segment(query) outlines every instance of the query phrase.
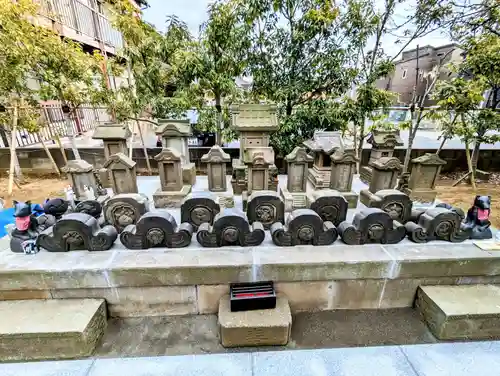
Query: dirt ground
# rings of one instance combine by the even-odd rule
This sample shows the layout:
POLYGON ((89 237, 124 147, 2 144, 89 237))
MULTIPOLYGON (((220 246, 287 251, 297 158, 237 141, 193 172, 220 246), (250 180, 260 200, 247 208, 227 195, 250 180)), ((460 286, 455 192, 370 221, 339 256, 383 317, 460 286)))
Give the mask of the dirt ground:
MULTIPOLYGON (((456 187, 452 187, 453 180, 447 179, 445 180, 440 180, 437 187, 438 195, 438 199, 451 205, 459 207, 466 211, 470 207, 476 194, 493 196, 492 197, 492 211, 491 220, 494 227, 500 228, 500 184, 486 183, 478 183, 478 188, 477 193, 475 194, 470 186, 464 183, 456 187)), ((30 199, 35 203, 41 203, 47 198, 60 197, 64 197, 64 189, 69 183, 67 179, 45 178, 38 178, 30 177, 26 178, 25 182, 20 188, 14 185, 14 191, 12 199, 7 197, 8 180, 4 175, 0 179, 0 198, 4 199, 6 207, 11 207, 13 199, 20 201, 30 199)))

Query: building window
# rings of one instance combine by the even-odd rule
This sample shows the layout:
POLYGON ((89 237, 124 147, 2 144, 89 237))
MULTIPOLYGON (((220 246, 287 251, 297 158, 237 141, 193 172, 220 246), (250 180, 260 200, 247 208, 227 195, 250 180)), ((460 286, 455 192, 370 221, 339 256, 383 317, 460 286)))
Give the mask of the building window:
POLYGON ((419 77, 422 82, 424 78, 424 76, 423 72, 424 73, 421 69, 419 72, 419 77))
POLYGON ((444 53, 440 52, 442 53, 438 53, 437 56, 440 57, 444 56, 444 53))
POLYGON ((407 75, 407 69, 404 69, 402 73, 402 79, 406 79, 407 75))

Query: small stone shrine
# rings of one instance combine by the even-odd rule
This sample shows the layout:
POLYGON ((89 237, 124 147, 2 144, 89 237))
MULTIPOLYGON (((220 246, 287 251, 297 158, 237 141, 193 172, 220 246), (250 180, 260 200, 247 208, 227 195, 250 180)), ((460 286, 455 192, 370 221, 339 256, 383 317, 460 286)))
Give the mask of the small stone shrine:
POLYGON ((136 162, 135 162, 124 154, 120 152, 112 155, 108 158, 104 164, 104 168, 109 172, 108 174, 111 185, 114 194, 129 193, 138 193, 136 170, 136 162))
POLYGON ((309 169, 308 178, 315 189, 328 188, 330 184, 331 166, 331 155, 338 150, 343 151, 344 149, 344 143, 341 132, 329 132, 315 131, 313 138, 309 140, 304 141, 303 145, 314 153, 314 158, 313 167, 309 169))
POLYGON ((403 192, 409 195, 412 200, 424 203, 434 202, 437 195, 435 188, 442 166, 446 164, 446 162, 433 153, 428 153, 412 160, 411 171, 408 180, 408 186, 402 189, 403 192))
POLYGON ((192 132, 189 120, 169 119, 160 119, 158 122, 159 124, 156 130, 157 135, 161 136, 163 148, 169 148, 177 151, 181 158, 183 183, 187 185, 194 185, 196 180, 196 169, 195 164, 190 162, 190 159, 188 145, 188 138, 192 136, 192 132))
POLYGON ((377 192, 381 190, 394 189, 396 186, 399 173, 401 169, 401 164, 398 158, 392 157, 383 157, 369 163, 372 173, 368 189, 361 190, 360 195, 360 200, 365 206, 370 206, 370 201, 373 201, 373 195, 377 192))
POLYGON ((104 153, 106 161, 114 154, 120 153, 127 154, 127 141, 132 135, 132 134, 128 126, 124 124, 110 123, 105 123, 97 127, 92 137, 94 139, 99 139, 103 141, 104 147, 104 153))
POLYGON ((276 191, 278 183, 277 173, 277 169, 274 163, 274 151, 269 145, 270 136, 269 133, 278 129, 276 110, 275 105, 253 104, 242 104, 231 106, 232 124, 235 130, 239 132, 240 148, 240 159, 232 161, 233 176, 231 182, 233 189, 233 193, 239 195, 246 191, 245 197, 251 194, 254 190, 271 190, 276 191))
POLYGON ((88 199, 88 196, 85 190, 85 187, 92 189, 97 199, 101 203, 109 197, 105 195, 98 196, 101 191, 95 175, 93 166, 84 160, 80 159, 76 160, 70 160, 61 170, 61 171, 70 175, 71 186, 72 186, 75 197, 75 201, 84 201, 88 199))
POLYGON ((158 165, 161 184, 160 189, 153 194, 153 199, 155 208, 180 207, 185 197, 191 192, 192 186, 183 184, 182 171, 182 159, 180 154, 175 149, 165 148, 153 158, 158 161, 158 165))
POLYGON ((214 192, 226 192, 227 188, 226 173, 226 163, 231 161, 229 154, 225 153, 219 145, 214 145, 207 154, 204 154, 201 158, 201 163, 207 163, 207 171, 209 191, 214 192))
POLYGON ((280 192, 285 204, 285 211, 291 211, 295 209, 304 208, 307 206, 306 190, 308 170, 308 163, 313 161, 312 157, 308 155, 305 148, 295 147, 293 151, 285 157, 287 164, 287 186, 282 188, 280 192))
POLYGON ((358 159, 354 150, 338 150, 333 154, 331 156, 331 170, 330 183, 329 188, 338 191, 347 200, 349 207, 354 209, 357 207, 358 199, 358 194, 352 191, 352 184, 358 159))
POLYGON ((403 146, 404 144, 400 136, 399 130, 383 130, 374 129, 371 132, 366 142, 372 145, 368 166, 362 166, 360 169, 360 179, 368 185, 371 180, 372 172, 371 163, 383 157, 392 157, 396 146, 403 146))

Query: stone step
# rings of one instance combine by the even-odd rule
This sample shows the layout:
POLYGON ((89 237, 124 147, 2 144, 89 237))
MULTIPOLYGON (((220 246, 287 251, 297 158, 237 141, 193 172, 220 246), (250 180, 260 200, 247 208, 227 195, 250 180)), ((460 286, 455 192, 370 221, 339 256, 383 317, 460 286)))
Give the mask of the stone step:
POLYGON ((463 286, 420 286, 417 293, 416 307, 420 312, 433 334, 439 339, 473 339, 500 338, 500 286, 494 285, 465 285, 463 286))
POLYGON ((103 333, 107 323, 105 301, 101 299, 51 299, 47 300, 0 301, 0 361, 10 361, 77 358, 90 356, 103 333))
POLYGON ((224 347, 264 346, 277 345, 286 345, 289 341, 292 319, 290 308, 287 299, 282 296, 277 296, 276 308, 272 309, 259 310, 236 312, 231 312, 230 307, 230 300, 228 294, 220 299, 219 304, 219 312, 218 316, 219 322, 221 342, 224 347))

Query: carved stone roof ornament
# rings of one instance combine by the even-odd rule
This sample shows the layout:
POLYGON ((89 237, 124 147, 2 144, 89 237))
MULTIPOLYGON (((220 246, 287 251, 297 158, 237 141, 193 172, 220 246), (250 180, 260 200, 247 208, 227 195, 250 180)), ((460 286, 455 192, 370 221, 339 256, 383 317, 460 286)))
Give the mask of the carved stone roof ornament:
POLYGON ((332 163, 337 164, 354 164, 358 162, 359 161, 354 150, 337 150, 330 156, 332 163))
POLYGON ((313 138, 303 142, 303 145, 309 149, 315 152, 319 152, 321 151, 327 154, 331 154, 337 150, 344 150, 344 146, 345 147, 341 132, 337 131, 330 132, 320 131, 315 131, 313 138))
POLYGON ((231 158, 229 154, 225 153, 222 148, 218 145, 214 145, 209 151, 206 155, 205 153, 201 158, 201 162, 204 163, 223 163, 230 162, 231 158))
POLYGON ((132 134, 128 126, 124 124, 114 123, 105 123, 98 126, 95 130, 92 137, 93 139, 110 140, 126 140, 132 136, 132 134))
POLYGON ((111 166, 120 165, 126 168, 132 168, 136 166, 136 162, 124 154, 122 153, 116 153, 111 156, 104 164, 104 168, 108 168, 111 166))
POLYGON ((429 165, 445 165, 447 162, 435 154, 433 153, 427 153, 419 157, 415 158, 410 161, 414 164, 429 165))
POLYGON ((286 161, 290 163, 306 163, 311 162, 315 159, 307 153, 305 148, 304 148, 297 146, 285 157, 286 161))
POLYGON ((400 162, 398 158, 394 157, 382 157, 378 159, 369 163, 369 167, 370 166, 379 170, 401 170, 402 167, 400 162))
POLYGON ((278 124, 276 112, 276 105, 264 104, 241 104, 237 105, 232 105, 230 109, 232 124, 235 129, 239 131, 255 132, 262 131, 274 131, 278 129, 278 124))
POLYGON ((177 150, 170 148, 164 148, 159 154, 154 157, 155 160, 160 161, 181 161, 181 155, 177 150))
POLYGON ((158 122, 159 123, 156 128, 155 133, 164 137, 188 137, 192 136, 192 132, 191 128, 190 121, 186 119, 159 119, 158 122))
POLYGON ((368 143, 372 145, 372 147, 377 148, 394 148, 397 146, 403 146, 404 144, 400 136, 399 130, 385 130, 375 129, 371 131, 371 132, 367 140, 368 143))
POLYGON ((81 159, 77 159, 79 160, 70 160, 61 170, 62 172, 67 173, 81 173, 92 172, 93 170, 93 166, 86 161, 81 159))

